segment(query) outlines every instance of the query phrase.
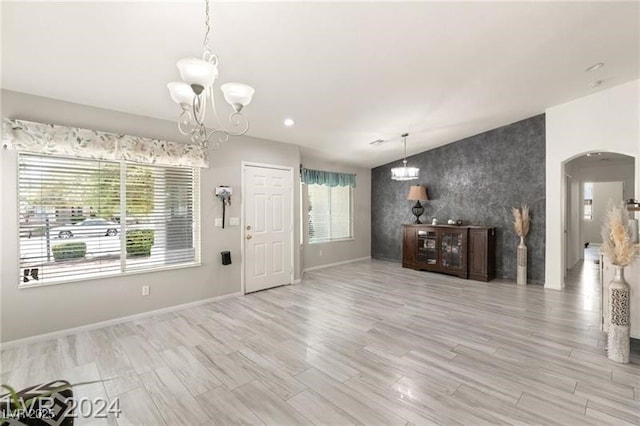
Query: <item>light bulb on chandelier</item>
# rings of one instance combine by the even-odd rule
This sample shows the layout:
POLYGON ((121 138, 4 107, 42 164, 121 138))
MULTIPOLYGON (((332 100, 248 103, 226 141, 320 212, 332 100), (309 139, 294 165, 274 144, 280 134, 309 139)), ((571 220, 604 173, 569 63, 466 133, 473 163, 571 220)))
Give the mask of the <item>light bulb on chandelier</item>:
POLYGON ((241 114, 242 109, 251 102, 254 90, 251 86, 241 83, 232 82, 223 84, 220 88, 226 101, 233 109, 228 118, 230 128, 225 128, 217 114, 213 86, 218 74, 218 57, 211 52, 209 45, 210 22, 209 1, 206 0, 205 35, 203 45, 204 50, 202 58, 189 57, 179 60, 177 64, 182 80, 168 83, 168 87, 171 97, 182 109, 178 122, 178 128, 181 133, 189 136, 192 142, 201 145, 204 149, 211 148, 216 149, 220 143, 227 141, 230 136, 238 136, 246 134, 249 128, 248 118, 241 114), (204 122, 206 114, 207 102, 211 105, 212 112, 220 128, 208 129, 204 122))

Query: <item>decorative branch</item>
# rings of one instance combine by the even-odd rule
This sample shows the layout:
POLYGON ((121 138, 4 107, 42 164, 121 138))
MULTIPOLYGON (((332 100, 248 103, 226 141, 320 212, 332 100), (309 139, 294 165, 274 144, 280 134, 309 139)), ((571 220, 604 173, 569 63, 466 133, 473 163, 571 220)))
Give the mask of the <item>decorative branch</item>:
POLYGON ((624 267, 630 263, 633 259, 636 249, 631 239, 630 230, 628 223, 628 216, 625 203, 617 204, 610 203, 608 210, 604 217, 601 232, 603 242, 601 249, 604 254, 608 257, 612 264, 624 267))
POLYGON ((517 235, 522 238, 526 237, 529 231, 530 225, 530 219, 529 210, 528 206, 523 204, 521 209, 516 208, 512 208, 512 213, 514 217, 514 228, 517 235))

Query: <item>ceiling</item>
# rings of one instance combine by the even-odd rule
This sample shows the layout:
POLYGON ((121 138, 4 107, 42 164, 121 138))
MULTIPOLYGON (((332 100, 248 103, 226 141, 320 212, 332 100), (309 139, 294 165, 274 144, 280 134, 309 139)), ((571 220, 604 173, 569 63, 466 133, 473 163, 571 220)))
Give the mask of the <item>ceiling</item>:
MULTIPOLYGON (((408 2, 404 3, 330 2, 228 2, 212 4, 212 49, 220 58, 220 82, 242 81, 256 88, 254 100, 244 111, 252 123, 249 135, 300 145, 304 154, 371 168, 403 157, 400 134, 408 131, 407 150, 410 155, 544 112, 546 108, 639 78, 639 2, 408 2), (597 71, 585 72, 585 68, 600 61, 606 65, 597 71), (289 129, 282 124, 285 117, 292 117, 297 123, 289 129), (369 142, 381 138, 392 141, 372 147, 369 142), (589 84, 600 79, 604 84, 594 89, 589 84)), ((2 7, 2 88, 173 121, 179 112, 166 91, 166 83, 180 78, 174 62, 185 56, 199 56, 204 29, 204 8, 201 2, 3 2, 2 7)), ((228 111, 221 101, 218 110, 228 111)))

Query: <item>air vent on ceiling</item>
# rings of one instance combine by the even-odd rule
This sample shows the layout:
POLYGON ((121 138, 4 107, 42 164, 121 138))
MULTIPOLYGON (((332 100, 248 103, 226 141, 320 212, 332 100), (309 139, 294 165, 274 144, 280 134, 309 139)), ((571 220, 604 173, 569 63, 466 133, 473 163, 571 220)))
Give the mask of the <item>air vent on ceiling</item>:
POLYGON ((368 144, 375 146, 376 145, 382 144, 385 141, 382 139, 377 139, 373 141, 368 144))

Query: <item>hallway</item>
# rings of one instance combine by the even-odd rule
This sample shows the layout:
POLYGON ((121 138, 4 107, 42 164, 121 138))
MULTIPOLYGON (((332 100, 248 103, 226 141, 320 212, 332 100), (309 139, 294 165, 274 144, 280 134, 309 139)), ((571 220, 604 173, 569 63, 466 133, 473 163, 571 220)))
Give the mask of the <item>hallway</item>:
POLYGON ((592 244, 584 250, 584 260, 579 261, 573 268, 567 271, 567 276, 565 282, 565 291, 574 291, 580 295, 579 300, 581 300, 584 309, 596 312, 600 312, 601 308, 601 286, 599 276, 599 260, 599 256, 598 251, 600 246, 592 244))

